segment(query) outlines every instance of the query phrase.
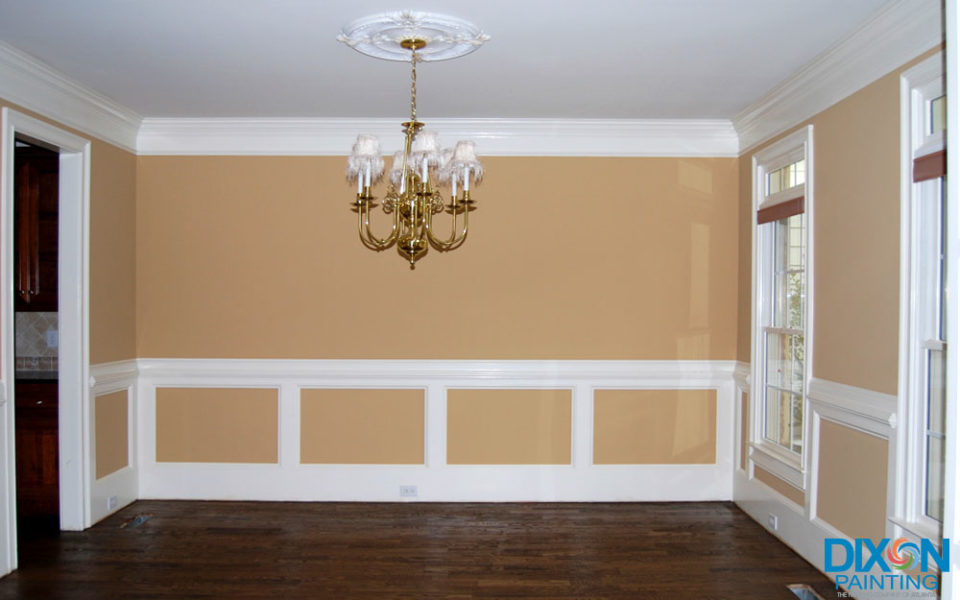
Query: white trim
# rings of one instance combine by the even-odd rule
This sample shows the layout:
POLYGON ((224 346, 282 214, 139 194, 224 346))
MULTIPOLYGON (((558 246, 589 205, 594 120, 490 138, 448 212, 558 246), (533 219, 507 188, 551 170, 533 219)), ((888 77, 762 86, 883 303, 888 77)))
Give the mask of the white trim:
POLYGON ((736 383, 742 391, 749 393, 751 388, 751 367, 750 363, 739 361, 735 363, 734 374, 734 378, 736 383))
POLYGON ((751 340, 751 382, 759 382, 750 392, 750 432, 751 458, 758 452, 765 469, 803 490, 808 489, 805 480, 809 462, 809 407, 804 397, 804 441, 800 457, 767 440, 764 435, 765 417, 765 361, 760 355, 760 348, 770 327, 766 308, 757 301, 769 293, 762 286, 771 284, 760 274, 765 265, 760 254, 772 261, 772 233, 767 224, 759 225, 757 219, 757 210, 770 204, 766 190, 766 174, 800 160, 806 160, 805 183, 785 190, 792 198, 803 194, 806 225, 805 291, 806 295, 804 389, 808 394, 812 373, 812 357, 814 345, 814 229, 815 164, 814 157, 814 127, 807 125, 754 154, 751 163, 752 201, 751 219, 752 263, 751 302, 752 319, 751 340))
MULTIPOLYGON (((749 478, 742 471, 734 475, 735 481, 736 504, 750 517, 769 532, 800 555, 818 570, 824 573, 824 538, 852 539, 818 517, 808 518, 804 510, 760 482, 749 478), (778 529, 771 529, 768 519, 769 515, 777 517, 778 529)), ((866 591, 855 588, 849 593, 862 600, 880 600, 892 598, 891 592, 880 590, 866 591)), ((934 599, 936 595, 913 591, 911 597, 934 599)), ((832 581, 836 580, 836 573, 825 573, 826 577, 832 581)), ((871 574, 879 577, 885 574, 876 569, 871 574)), ((844 573, 849 575, 850 571, 844 573)))
POLYGON ((139 480, 136 437, 138 416, 136 398, 137 371, 135 360, 121 361, 91 365, 89 379, 91 394, 91 428, 89 437, 91 462, 90 489, 91 524, 95 523, 139 498, 138 480, 139 480), (128 435, 127 466, 98 480, 96 476, 96 459, 95 444, 97 436, 95 414, 97 397, 121 391, 126 393, 128 411, 127 428, 128 435))
POLYGON ((127 388, 135 384, 138 373, 136 360, 132 359, 107 363, 101 363, 90 366, 89 385, 95 395, 101 395, 127 388))
POLYGON ((732 361, 516 361, 398 360, 140 359, 136 361, 139 424, 137 433, 139 492, 143 498, 399 501, 399 485, 418 485, 418 501, 618 501, 721 500, 732 498, 734 391, 732 361), (425 463, 421 465, 299 465, 299 390, 303 388, 416 388, 425 390, 425 463), (446 391, 464 389, 571 389, 571 463, 567 465, 450 465, 446 463, 446 391), (156 391, 158 387, 255 387, 279 389, 279 463, 270 465, 157 463, 156 458, 156 391), (593 465, 593 395, 597 389, 717 389, 716 463, 703 465, 593 465))
POLYGON ((4 42, 0 42, 0 97, 66 125, 130 151, 135 151, 138 131, 141 121, 141 116, 128 108, 70 78, 35 58, 4 42))
MULTIPOLYGON (((851 538, 817 516, 817 504, 819 489, 820 439, 820 423, 825 419, 851 429, 888 440, 891 444, 887 467, 887 522, 885 528, 887 537, 916 537, 914 533, 899 526, 891 516, 895 483, 891 474, 895 464, 892 442, 895 430, 891 424, 896 414, 896 396, 813 378, 808 395, 809 416, 807 427, 808 466, 806 473, 805 503, 802 508, 761 483, 753 479, 754 465, 769 470, 760 453, 753 452, 748 470, 734 472, 734 501, 751 517, 821 571, 824 569, 824 538, 830 537, 851 538), (777 516, 779 523, 778 531, 770 528, 768 521, 769 515, 777 516)), ((857 598, 888 597, 881 594, 870 594, 855 590, 857 598)), ((826 574, 833 580, 835 575, 826 574)))
POLYGON ((765 444, 751 444, 749 448, 749 459, 755 465, 760 467, 788 483, 802 492, 806 489, 804 477, 804 471, 799 460, 794 457, 785 457, 783 453, 777 452, 776 446, 765 444))
MULTIPOLYGON (((957 76, 948 76, 946 81, 947 103, 947 146, 953 150, 947 154, 947 172, 955 175, 946 178, 946 193, 949 200, 946 219, 947 255, 947 293, 952 302, 955 316, 957 311, 958 293, 960 289, 960 201, 960 152, 956 151, 960 146, 960 87, 957 76)), ((960 404, 957 400, 960 396, 960 353, 955 351, 947 354, 947 385, 945 490, 944 537, 955 541, 960 539, 960 453, 960 404)), ((946 39, 951 41, 946 46, 947 73, 960 74, 960 55, 957 41, 960 37, 960 12, 957 0, 946 0, 946 39)), ((943 575, 942 596, 943 600, 960 600, 960 554, 954 546, 951 570, 943 575)), ((955 318, 947 322, 947 341, 954 343, 954 349, 960 338, 960 318, 955 318)))
POLYGON ((5 107, 2 111, 2 161, 0 199, 3 243, 0 247, 0 327, 3 332, 0 372, 7 402, 2 408, 3 416, 0 420, 0 447, 5 448, 5 467, 0 473, 0 512, 4 525, 0 530, 0 574, 16 568, 16 542, 14 430, 14 407, 13 292, 13 255, 12 228, 14 194, 13 177, 15 135, 20 134, 51 144, 59 149, 59 316, 59 389, 60 525, 64 530, 80 530, 90 525, 90 450, 89 446, 90 414, 89 390, 86 385, 89 367, 89 214, 90 192, 90 142, 37 119, 5 107))
POLYGON ((857 29, 833 45, 734 117, 734 124, 739 135, 741 151, 745 152, 762 142, 803 122, 942 42, 940 2, 909 0, 893 0, 885 5, 857 29))
MULTIPOLYGON (((930 310, 932 290, 939 290, 939 274, 928 264, 940 243, 939 236, 931 235, 931 228, 939 230, 939 204, 931 201, 940 196, 936 180, 913 183, 913 160, 943 144, 943 134, 927 135, 929 124, 929 101, 943 94, 943 56, 939 52, 902 73, 900 80, 901 172, 900 297, 898 388, 898 419, 902 425, 891 443, 895 445, 893 478, 896 484, 893 499, 893 522, 903 531, 932 538, 939 536, 940 523, 926 516, 922 499, 925 487, 926 401, 927 390, 926 357, 919 349, 944 349, 946 345, 940 342, 929 342, 939 310, 930 310)), ((956 318, 955 308, 947 319, 956 318)))
MULTIPOLYGON (((428 119, 428 126, 438 131, 448 143, 465 138, 476 140, 480 154, 487 156, 714 156, 737 157, 740 149, 737 134, 729 120, 605 119, 428 119)), ((397 151, 402 141, 401 121, 394 119, 269 118, 231 119, 227 118, 145 118, 140 127, 136 149, 140 155, 307 155, 346 156, 359 133, 370 133, 379 136, 387 154, 397 151)))
POLYGON ((142 358, 136 360, 136 368, 141 377, 154 381, 163 381, 165 385, 219 385, 228 380, 244 385, 271 384, 279 379, 295 380, 301 386, 322 385, 338 382, 394 385, 398 382, 422 381, 436 379, 466 381, 476 384, 485 381, 495 386, 505 381, 533 381, 535 385, 543 385, 547 382, 590 382, 598 380, 613 381, 613 385, 640 380, 645 382, 679 384, 688 378, 693 382, 718 384, 727 382, 733 373, 735 362, 731 361, 531 360, 335 360, 253 359, 174 359, 142 358))
POLYGON ((833 419, 841 421, 846 425, 872 432, 888 437, 897 424, 897 406, 898 400, 896 396, 817 378, 811 378, 807 394, 810 401, 817 404, 821 413, 833 415, 840 411, 846 416, 838 416, 833 419))

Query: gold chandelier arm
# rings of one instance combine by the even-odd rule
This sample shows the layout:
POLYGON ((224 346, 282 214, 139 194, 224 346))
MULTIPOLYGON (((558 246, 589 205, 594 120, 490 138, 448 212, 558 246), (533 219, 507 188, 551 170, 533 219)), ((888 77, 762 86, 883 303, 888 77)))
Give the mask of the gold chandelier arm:
POLYGON ((398 228, 398 221, 397 212, 394 212, 392 229, 390 233, 386 238, 378 239, 372 232, 370 228, 370 202, 364 202, 358 211, 358 226, 359 236, 363 244, 369 248, 375 250, 380 251, 389 248, 396 241, 398 228))
POLYGON ((469 204, 463 204, 463 224, 461 229, 458 234, 457 227, 457 220, 458 208, 455 203, 453 206, 450 237, 446 240, 441 240, 434 235, 432 224, 432 215, 429 211, 426 221, 426 233, 431 243, 436 247, 442 251, 448 251, 453 250, 462 245, 466 238, 468 230, 468 226, 469 204))

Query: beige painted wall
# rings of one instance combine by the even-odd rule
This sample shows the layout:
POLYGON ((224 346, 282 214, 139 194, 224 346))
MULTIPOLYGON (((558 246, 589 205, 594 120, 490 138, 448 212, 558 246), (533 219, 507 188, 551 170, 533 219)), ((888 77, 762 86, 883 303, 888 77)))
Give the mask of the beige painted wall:
POLYGON ((539 390, 535 389, 509 390, 451 389, 447 395, 447 463, 452 464, 571 464, 571 428, 572 390, 539 390))
POLYGON ((96 478, 100 479, 127 466, 129 457, 128 406, 128 394, 126 390, 95 397, 94 413, 95 431, 95 462, 96 478))
POLYGON ((886 511, 888 442, 884 439, 822 419, 820 427, 820 457, 829 459, 820 461, 819 468, 817 503, 818 516, 849 536, 876 539, 883 538, 885 533, 886 511))
POLYGON ((135 293, 136 289, 135 230, 136 158, 133 154, 32 112, 0 98, 0 107, 7 107, 40 119, 91 141, 90 258, 90 364, 135 358, 135 293))
POLYGON ((424 464, 424 389, 303 389, 301 393, 301 463, 344 464, 424 464))
POLYGON ((92 147, 90 239, 90 363, 95 364, 137 358, 135 341, 136 325, 136 247, 135 243, 136 223, 136 179, 137 159, 133 154, 104 143, 94 140, 92 147))
POLYGON ((716 462, 716 390, 597 390, 594 394, 594 464, 712 464, 716 462))
POLYGON ((798 506, 804 506, 806 497, 803 491, 794 487, 785 481, 773 474, 759 467, 754 467, 754 478, 763 483, 798 506))
POLYGON ((156 458, 158 462, 276 463, 278 459, 278 393, 276 389, 234 388, 158 388, 156 394, 156 458))
POLYGON ((737 159, 611 158, 487 158, 485 181, 476 194, 480 209, 471 215, 471 236, 462 248, 445 256, 433 251, 412 272, 394 250, 378 254, 364 248, 356 236, 356 215, 347 207, 355 191, 345 181, 343 157, 149 157, 139 157, 137 240, 138 356, 156 357, 548 359, 732 359, 736 353, 737 203, 737 159), (420 319, 400 319, 386 306, 397 298, 416 298, 430 307, 420 319))

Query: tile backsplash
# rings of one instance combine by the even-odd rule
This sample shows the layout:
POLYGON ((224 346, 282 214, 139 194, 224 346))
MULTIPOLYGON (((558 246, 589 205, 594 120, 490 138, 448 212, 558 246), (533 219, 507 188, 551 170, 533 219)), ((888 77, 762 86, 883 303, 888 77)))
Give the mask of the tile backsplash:
POLYGON ((15 327, 16 337, 15 342, 16 370, 51 371, 57 371, 58 346, 58 312, 16 312, 15 317, 15 327), (48 342, 54 342, 51 346, 48 342))

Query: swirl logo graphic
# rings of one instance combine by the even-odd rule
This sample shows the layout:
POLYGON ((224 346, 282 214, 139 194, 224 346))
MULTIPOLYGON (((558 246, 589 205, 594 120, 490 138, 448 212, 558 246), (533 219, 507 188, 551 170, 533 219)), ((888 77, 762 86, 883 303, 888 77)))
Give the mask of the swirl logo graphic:
POLYGON ((888 549, 886 554, 888 562, 896 569, 902 571, 910 569, 917 561, 920 554, 920 548, 915 544, 910 542, 905 538, 897 538, 888 549))

